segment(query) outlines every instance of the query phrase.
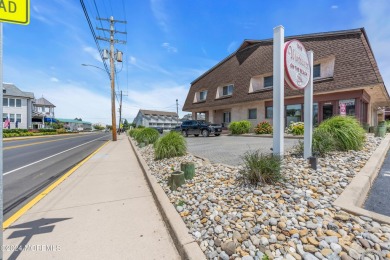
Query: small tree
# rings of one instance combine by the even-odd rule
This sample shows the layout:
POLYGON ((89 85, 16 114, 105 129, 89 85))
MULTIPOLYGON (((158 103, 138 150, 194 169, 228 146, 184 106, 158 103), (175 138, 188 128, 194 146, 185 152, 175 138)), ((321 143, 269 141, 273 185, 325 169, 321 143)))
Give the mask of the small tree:
POLYGON ((106 128, 104 127, 99 124, 95 124, 94 123, 93 128, 99 131, 103 130, 106 128))
POLYGON ((130 128, 130 124, 128 123, 127 119, 125 119, 123 125, 124 130, 128 130, 130 128))

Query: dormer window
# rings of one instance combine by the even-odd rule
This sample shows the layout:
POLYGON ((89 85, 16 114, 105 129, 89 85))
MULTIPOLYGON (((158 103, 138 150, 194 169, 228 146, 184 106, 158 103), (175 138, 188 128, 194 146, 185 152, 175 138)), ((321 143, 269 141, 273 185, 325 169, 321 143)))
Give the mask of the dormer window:
POLYGON ((267 76, 269 77, 264 77, 264 88, 268 88, 273 87, 273 76, 267 76))
POLYGON ((320 78, 321 76, 321 64, 316 64, 318 65, 314 65, 313 68, 313 78, 320 78))
POLYGON ((205 101, 207 97, 207 91, 201 91, 200 94, 200 101, 205 101))
POLYGON ((207 95, 207 90, 203 90, 203 91, 196 92, 194 98, 193 103, 202 102, 206 101, 207 95))
POLYGON ((224 86, 223 89, 223 96, 225 96, 232 95, 233 91, 233 86, 232 84, 230 85, 224 86))

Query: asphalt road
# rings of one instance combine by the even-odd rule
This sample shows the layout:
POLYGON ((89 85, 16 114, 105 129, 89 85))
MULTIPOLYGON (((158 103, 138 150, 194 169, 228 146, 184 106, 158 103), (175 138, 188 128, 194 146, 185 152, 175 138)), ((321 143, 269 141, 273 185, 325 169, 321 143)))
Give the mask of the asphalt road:
POLYGON ((7 141, 3 143, 3 187, 4 219, 6 219, 28 202, 37 194, 54 181, 69 170, 75 165, 93 152, 105 142, 111 139, 111 134, 103 133, 92 133, 90 134, 81 134, 52 136, 43 138, 29 139, 17 141, 7 141))
POLYGON ((386 153, 386 157, 384 161, 376 179, 364 204, 364 208, 371 211, 388 216, 390 216, 390 150, 386 153))

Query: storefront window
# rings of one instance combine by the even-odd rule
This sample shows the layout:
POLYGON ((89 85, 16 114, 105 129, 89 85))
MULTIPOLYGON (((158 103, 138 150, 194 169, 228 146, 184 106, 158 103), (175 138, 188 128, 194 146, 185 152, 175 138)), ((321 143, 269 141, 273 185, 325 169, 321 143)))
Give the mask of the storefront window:
POLYGON ((286 127, 288 127, 289 126, 291 122, 300 122, 302 121, 301 116, 302 118, 302 106, 301 104, 297 104, 295 105, 287 105, 286 108, 286 127))
POLYGON ((318 103, 313 103, 313 125, 318 125, 319 121, 318 123, 318 103))
POLYGON ((345 100, 339 100, 339 114, 342 115, 355 116, 355 99, 349 99, 345 100))

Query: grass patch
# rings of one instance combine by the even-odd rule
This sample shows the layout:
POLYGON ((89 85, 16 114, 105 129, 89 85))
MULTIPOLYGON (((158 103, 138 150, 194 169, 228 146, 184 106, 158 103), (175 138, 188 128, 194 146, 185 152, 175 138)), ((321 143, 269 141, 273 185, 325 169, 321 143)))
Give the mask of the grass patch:
POLYGON ((262 154, 258 151, 247 151, 242 158, 244 164, 243 168, 239 172, 239 181, 246 184, 255 184, 259 183, 272 184, 277 182, 283 179, 281 173, 281 164, 282 160, 280 156, 271 154, 267 155, 262 154))
POLYGON ((137 132, 135 137, 134 137, 137 142, 140 143, 144 142, 146 144, 154 144, 160 136, 159 132, 156 129, 152 128, 142 128, 137 130, 139 131, 137 132))

